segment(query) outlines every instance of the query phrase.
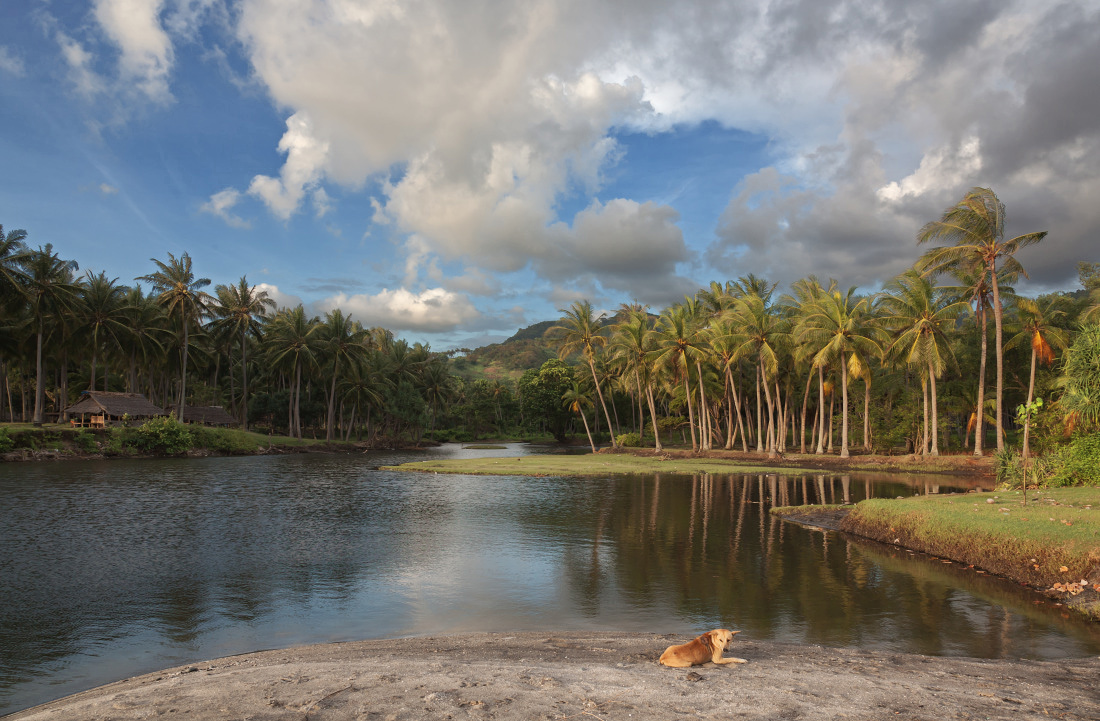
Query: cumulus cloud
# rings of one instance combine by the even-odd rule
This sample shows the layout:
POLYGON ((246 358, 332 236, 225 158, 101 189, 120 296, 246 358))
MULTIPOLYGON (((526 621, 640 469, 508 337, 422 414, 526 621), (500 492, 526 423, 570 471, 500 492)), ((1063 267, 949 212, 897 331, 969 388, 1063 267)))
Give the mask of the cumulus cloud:
POLYGON ((149 99, 159 103, 171 100, 168 79, 173 61, 173 46, 168 34, 161 25, 160 16, 164 4, 163 0, 97 0, 94 5, 93 14, 110 41, 118 48, 120 55, 118 62, 121 82, 127 86, 132 86, 149 99))
POLYGON ((456 326, 470 326, 482 316, 466 296, 439 288, 434 288, 415 293, 403 288, 385 289, 374 295, 360 294, 350 295, 339 293, 320 302, 317 306, 325 311, 338 307, 366 326, 382 326, 391 330, 436 333, 453 330, 456 326))
POLYGON ((315 202, 319 200, 318 216, 325 214, 320 209, 327 207, 327 196, 317 184, 322 176, 330 143, 316 139, 308 113, 299 112, 287 119, 287 129, 278 146, 279 151, 287 155, 287 159, 278 178, 260 175, 254 177, 247 192, 261 199, 275 216, 285 221, 294 214, 308 191, 314 191, 315 202))
POLYGON ((278 309, 289 308, 293 308, 302 303, 301 298, 295 295, 282 292, 276 285, 265 283, 258 283, 255 287, 257 293, 265 291, 270 299, 274 300, 278 309))
POLYGON ((207 202, 200 206, 200 210, 220 218, 233 228, 246 229, 250 227, 250 223, 232 212, 233 208, 238 204, 242 194, 234 188, 227 188, 212 195, 207 202))

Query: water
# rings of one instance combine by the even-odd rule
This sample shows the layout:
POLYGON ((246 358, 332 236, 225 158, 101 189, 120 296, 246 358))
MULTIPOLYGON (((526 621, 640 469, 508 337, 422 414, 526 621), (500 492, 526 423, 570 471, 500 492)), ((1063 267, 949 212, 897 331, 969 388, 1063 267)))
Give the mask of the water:
POLYGON ((1100 654, 1099 631, 1008 582, 876 544, 778 522, 766 512, 770 506, 966 489, 925 479, 916 486, 887 476, 618 476, 580 479, 411 474, 377 470, 377 466, 438 455, 515 455, 538 450, 514 444, 503 450, 463 450, 455 445, 423 452, 343 456, 305 455, 179 460, 10 464, 0 467, 0 588, 5 589, 0 629, 0 714, 137 674, 219 656, 320 642, 478 631, 603 630, 693 633, 719 626, 742 629, 746 638, 949 655, 1054 659, 1100 654))

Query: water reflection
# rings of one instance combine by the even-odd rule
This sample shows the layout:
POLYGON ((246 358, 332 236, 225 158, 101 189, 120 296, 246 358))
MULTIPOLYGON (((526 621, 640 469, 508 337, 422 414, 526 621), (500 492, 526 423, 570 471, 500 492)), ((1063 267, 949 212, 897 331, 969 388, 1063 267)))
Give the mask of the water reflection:
MULTIPOLYGON (((0 621, 0 714, 135 673, 222 655, 314 642, 465 631, 572 630, 691 631, 722 625, 743 629, 747 637, 956 655, 1051 658, 1092 655, 1100 651, 1096 628, 1061 616, 1012 584, 893 549, 781 523, 767 513, 771 505, 854 502, 866 497, 962 490, 952 479, 922 479, 916 487, 895 477, 855 475, 624 476, 578 479, 407 474, 375 470, 413 457, 398 453, 366 456, 304 456, 7 466, 0 482, 0 513, 6 528, 0 543, 0 582, 8 594, 0 621)), ((513 446, 500 450, 445 448, 434 453, 514 455, 531 449, 513 446)))

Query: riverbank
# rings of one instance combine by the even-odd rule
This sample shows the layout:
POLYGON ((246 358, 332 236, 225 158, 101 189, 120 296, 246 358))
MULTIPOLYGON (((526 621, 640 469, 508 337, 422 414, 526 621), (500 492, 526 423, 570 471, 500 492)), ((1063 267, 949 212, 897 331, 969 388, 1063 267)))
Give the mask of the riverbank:
POLYGON ((813 506, 772 508, 772 513, 791 521, 849 533, 959 563, 977 571, 996 574, 1031 588, 1094 620, 1100 620, 1100 488, 1054 488, 1030 493, 1026 506, 1019 491, 1007 491, 945 495, 928 495, 894 499, 868 499, 851 506, 813 506))
POLYGON ((564 719, 583 718, 652 721, 674 718, 927 719, 965 718, 1082 720, 1100 718, 1100 699, 1094 683, 1100 675, 1100 658, 1055 662, 937 657, 774 643, 752 639, 734 641, 728 655, 747 658, 748 664, 671 669, 658 665, 657 658, 666 646, 688 640, 685 635, 602 633, 523 633, 466 635, 338 643, 249 654, 178 667, 114 683, 11 715, 12 721, 78 718, 88 721, 142 719, 163 714, 203 720, 238 718, 278 720, 375 719, 392 721, 450 718, 564 719))
POLYGON ((785 471, 791 473, 823 473, 867 472, 933 474, 981 479, 991 488, 995 483, 992 457, 976 458, 970 455, 928 457, 855 455, 847 459, 829 455, 791 454, 770 458, 765 454, 724 451, 695 452, 683 449, 667 449, 656 455, 652 449, 604 449, 594 454, 574 455, 545 455, 510 458, 440 459, 403 464, 401 470, 426 472, 501 475, 563 475, 574 476, 627 473, 728 474, 785 471))

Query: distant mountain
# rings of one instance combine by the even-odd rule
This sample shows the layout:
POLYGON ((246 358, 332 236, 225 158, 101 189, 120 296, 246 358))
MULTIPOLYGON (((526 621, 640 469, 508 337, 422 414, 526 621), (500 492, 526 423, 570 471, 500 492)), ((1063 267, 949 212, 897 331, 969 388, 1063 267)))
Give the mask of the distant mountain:
POLYGON ((528 326, 518 331, 511 337, 507 339, 504 343, 508 343, 527 340, 539 340, 543 339, 547 330, 555 325, 559 321, 545 321, 528 326))
POLYGON ((540 368, 546 360, 557 357, 557 344, 544 337, 546 331, 558 321, 544 321, 519 330, 511 337, 501 343, 492 344, 468 351, 465 355, 452 358, 450 367, 454 373, 468 380, 484 378, 492 380, 517 379, 529 368, 540 368))

